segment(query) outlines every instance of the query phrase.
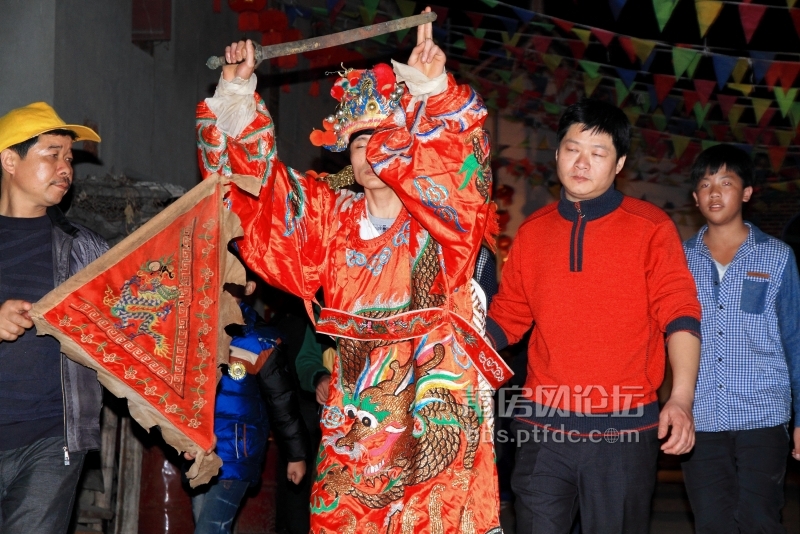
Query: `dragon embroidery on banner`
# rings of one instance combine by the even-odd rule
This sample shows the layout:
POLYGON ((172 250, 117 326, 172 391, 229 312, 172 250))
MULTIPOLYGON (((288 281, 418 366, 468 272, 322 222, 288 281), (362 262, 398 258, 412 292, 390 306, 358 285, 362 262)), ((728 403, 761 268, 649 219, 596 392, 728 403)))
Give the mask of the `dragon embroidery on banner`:
POLYGON ((117 319, 115 326, 132 340, 139 336, 146 336, 153 340, 155 356, 167 357, 171 350, 166 338, 158 329, 160 322, 164 322, 173 309, 180 293, 174 273, 173 256, 165 259, 151 260, 144 263, 132 277, 124 282, 118 294, 110 287, 106 288, 103 304, 109 307, 111 316, 117 319))

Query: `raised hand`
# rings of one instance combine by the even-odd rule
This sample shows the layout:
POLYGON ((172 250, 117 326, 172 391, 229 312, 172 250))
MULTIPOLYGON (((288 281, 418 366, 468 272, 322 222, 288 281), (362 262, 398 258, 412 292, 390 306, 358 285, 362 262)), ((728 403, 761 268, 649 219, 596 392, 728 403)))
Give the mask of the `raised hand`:
MULTIPOLYGON (((443 73, 446 61, 446 57, 443 51, 433 42, 432 33, 432 23, 427 23, 422 25, 418 26, 417 40, 417 44, 412 51, 408 61, 408 65, 415 68, 431 79, 435 78, 443 73)), ((427 13, 431 11, 431 7, 427 7, 422 13, 427 13)))
POLYGON ((254 72, 256 66, 255 59, 255 49, 251 40, 246 41, 239 41, 233 43, 225 48, 225 57, 227 64, 223 66, 223 78, 227 81, 231 81, 237 77, 247 81, 254 72))

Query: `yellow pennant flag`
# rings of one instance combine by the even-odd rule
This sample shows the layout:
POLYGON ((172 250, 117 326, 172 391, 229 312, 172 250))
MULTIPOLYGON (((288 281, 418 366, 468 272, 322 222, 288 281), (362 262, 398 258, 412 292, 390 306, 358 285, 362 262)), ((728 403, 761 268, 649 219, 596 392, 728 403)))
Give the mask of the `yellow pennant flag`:
POLYGON ((700 28, 700 36, 704 38, 708 30, 718 16, 723 6, 723 2, 715 0, 695 0, 698 19, 698 23, 700 28))
POLYGON ((728 119, 732 129, 735 129, 745 109, 746 109, 744 105, 738 104, 734 104, 730 110, 728 115, 728 119))
POLYGON ((671 139, 673 143, 673 147, 675 154, 675 158, 680 158, 684 152, 690 142, 690 138, 688 137, 677 135, 670 135, 671 139))
POLYGON ((526 87, 527 76, 523 74, 513 80, 509 85, 510 89, 515 92, 520 93, 524 92, 526 87))
POLYGON ((573 31, 584 44, 588 46, 591 35, 591 30, 577 28, 573 28, 572 32, 573 31))
POLYGON ((743 96, 748 96, 752 92, 753 86, 752 84, 730 83, 727 86, 732 89, 742 92, 743 96))
POLYGON ((751 98, 756 118, 756 122, 759 122, 766 111, 770 106, 773 101, 769 99, 755 98, 751 98))
POLYGON ((789 8, 792 8, 795 4, 797 0, 787 0, 787 4, 789 8))
MULTIPOLYGON (((502 41, 504 45, 508 45, 514 47, 516 47, 522 35, 522 32, 516 32, 513 36, 509 36, 508 32, 502 31, 501 34, 502 41)), ((507 56, 510 56, 510 52, 507 52, 507 56)))
POLYGON ((739 58, 735 67, 732 72, 732 76, 734 80, 737 84, 741 83, 741 82, 749 67, 749 62, 747 58, 739 58))
POLYGON ((735 138, 738 142, 744 142, 744 126, 742 125, 738 125, 734 127, 733 126, 731 130, 735 138))
POLYGON ((635 126, 642 111, 637 107, 629 106, 623 109, 624 112, 627 116, 631 124, 635 126))
POLYGON ((543 54, 543 60, 545 64, 550 71, 555 71, 560 64, 563 58, 563 56, 552 54, 543 54))
POLYGON ((796 134, 795 130, 784 130, 776 129, 775 134, 778 139, 780 145, 786 147, 790 145, 796 134))
POLYGON ((602 76, 592 77, 587 73, 583 73, 583 77, 585 90, 585 95, 587 98, 591 96, 602 79, 602 76))
POLYGON ((648 59, 653 50, 657 43, 654 41, 642 39, 631 37, 631 41, 636 55, 639 60, 643 63, 648 59))

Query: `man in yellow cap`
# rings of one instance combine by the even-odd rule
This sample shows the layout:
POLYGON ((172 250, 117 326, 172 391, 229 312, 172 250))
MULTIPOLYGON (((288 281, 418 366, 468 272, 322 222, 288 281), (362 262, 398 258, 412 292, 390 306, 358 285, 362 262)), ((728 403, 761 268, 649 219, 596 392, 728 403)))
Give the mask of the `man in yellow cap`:
POLYGON ((66 124, 49 105, 40 102, 13 110, 0 118, 0 534, 43 533, 62 533, 68 530, 76 489, 86 451, 100 447, 99 416, 103 394, 94 371, 65 358, 60 352, 59 342, 49 336, 37 336, 28 313, 33 303, 105 252, 109 247, 100 236, 81 226, 69 222, 57 206, 73 182, 72 145, 75 140, 100 141, 99 135, 87 127, 66 124))

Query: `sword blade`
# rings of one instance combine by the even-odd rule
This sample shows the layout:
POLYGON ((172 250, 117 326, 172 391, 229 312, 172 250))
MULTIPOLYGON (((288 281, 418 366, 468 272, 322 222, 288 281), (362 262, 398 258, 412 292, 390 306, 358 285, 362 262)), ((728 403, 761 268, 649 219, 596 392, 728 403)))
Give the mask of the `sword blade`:
MULTIPOLYGON (((303 40, 267 46, 262 46, 254 43, 256 52, 256 61, 289 55, 336 46, 414 27, 436 20, 437 16, 435 12, 430 12, 376 24, 303 40)), ((205 64, 211 69, 216 69, 226 64, 224 56, 211 56, 205 64)))

